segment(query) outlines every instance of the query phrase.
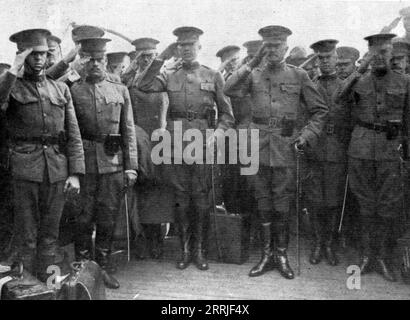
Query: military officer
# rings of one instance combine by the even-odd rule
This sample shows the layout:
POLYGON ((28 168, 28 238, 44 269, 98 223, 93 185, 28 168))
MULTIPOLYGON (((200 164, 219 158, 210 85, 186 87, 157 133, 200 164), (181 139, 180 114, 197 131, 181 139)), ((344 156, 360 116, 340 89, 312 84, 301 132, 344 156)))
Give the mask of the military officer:
POLYGON ((7 103, 6 118, 10 139, 10 165, 13 178, 15 225, 14 232, 19 234, 19 257, 27 270, 33 272, 36 268, 38 277, 44 281, 47 276, 47 266, 60 262, 57 252, 57 241, 59 233, 59 224, 64 202, 64 192, 79 192, 79 176, 84 174, 84 156, 80 133, 69 89, 65 84, 53 81, 46 77, 44 70, 46 65, 48 48, 47 41, 50 31, 42 29, 31 29, 12 34, 10 41, 17 43, 18 52, 13 66, 0 78, 0 104, 7 103), (24 75, 17 78, 17 74, 24 64, 24 75), (37 267, 33 266, 37 252, 37 267))
POLYGON ((392 41, 393 49, 392 54, 391 65, 391 69, 395 71, 400 73, 405 74, 407 69, 408 63, 408 58, 410 50, 410 43, 406 41, 401 38, 394 38, 392 41))
POLYGON ((48 45, 49 49, 47 56, 47 66, 48 68, 52 66, 56 63, 62 60, 62 54, 60 45, 62 40, 58 37, 54 35, 50 35, 47 40, 48 45))
POLYGON ((395 34, 375 34, 367 37, 369 52, 363 61, 359 69, 346 80, 338 96, 340 100, 351 104, 351 116, 355 124, 348 150, 349 162, 349 174, 350 186, 360 205, 361 230, 361 250, 360 269, 362 275, 375 270, 383 276, 386 280, 395 281, 395 277, 386 258, 389 250, 388 243, 391 226, 399 216, 402 203, 402 194, 401 185, 399 181, 400 169, 398 150, 401 140, 402 124, 403 114, 408 115, 409 100, 410 80, 407 76, 391 70, 390 63, 392 56, 392 39, 395 34), (369 63, 372 68, 367 72, 369 63))
MULTIPOLYGON (((155 39, 146 37, 134 40, 132 43, 135 47, 137 56, 127 74, 124 75, 123 80, 127 81, 133 108, 134 118, 136 125, 143 129, 148 136, 152 147, 157 143, 150 139, 154 131, 159 128, 166 129, 166 116, 169 103, 167 94, 165 92, 157 93, 147 93, 140 90, 137 86, 142 74, 157 56, 157 46, 159 41, 155 39)), ((153 259, 161 258, 163 241, 161 233, 161 223, 169 223, 174 222, 173 207, 173 193, 167 177, 167 172, 162 164, 157 166, 150 164, 153 168, 152 176, 146 177, 146 181, 142 181, 138 186, 139 212, 140 222, 143 223, 146 247, 153 259)), ((151 161, 151 154, 146 157, 151 161)))
MULTIPOLYGON (((210 126, 209 119, 215 103, 218 109, 218 128, 225 129, 232 126, 234 120, 229 100, 223 93, 224 81, 220 73, 201 65, 197 60, 198 53, 201 47, 198 37, 204 32, 196 27, 181 27, 174 30, 174 34, 177 38, 177 47, 183 64, 174 69, 168 70, 158 75, 165 61, 173 57, 175 45, 171 45, 154 60, 141 80, 139 87, 142 91, 153 92, 167 92, 169 97, 169 121, 167 128, 172 136, 178 128, 182 126, 182 132, 191 128, 200 129, 205 138, 205 130, 210 126)), ((208 197, 210 189, 209 166, 197 163, 189 164, 174 157, 172 166, 173 173, 171 182, 175 189, 176 213, 176 218, 181 240, 182 255, 176 266, 180 269, 185 269, 191 261, 190 244, 191 235, 189 231, 193 229, 196 241, 196 249, 195 262, 198 269, 207 271, 208 265, 204 252, 210 208, 208 197), (191 227, 189 220, 193 221, 191 227), (194 211, 190 212, 192 206, 194 211), (191 198, 193 202, 191 207, 191 198)), ((176 148, 175 143, 171 147, 176 148)))
POLYGON ((125 68, 125 59, 128 53, 124 52, 113 52, 107 54, 107 71, 112 74, 116 75, 120 77, 122 74, 125 68))
POLYGON ((262 41, 260 40, 249 40, 251 41, 246 41, 243 45, 247 50, 247 56, 245 57, 244 62, 245 63, 254 57, 258 50, 262 45, 262 41))
POLYGON ((95 242, 96 262, 102 267, 105 284, 111 288, 119 288, 119 283, 111 274, 115 273, 115 268, 110 257, 114 225, 124 190, 124 186, 129 187, 133 185, 137 177, 137 157, 136 140, 130 98, 127 88, 122 84, 108 79, 105 71, 106 63, 106 43, 110 39, 100 38, 89 38, 80 40, 82 51, 90 57, 84 68, 85 77, 72 85, 71 91, 83 141, 85 157, 86 174, 83 180, 82 201, 82 210, 78 218, 77 235, 75 241, 77 259, 90 259, 91 230, 94 220, 96 225, 96 238, 95 242))
POLYGON ((335 236, 343 199, 346 176, 346 133, 348 129, 345 124, 344 113, 341 106, 334 103, 334 96, 342 84, 342 80, 337 76, 336 67, 338 57, 336 51, 337 40, 329 39, 315 42, 310 46, 317 56, 321 73, 316 82, 317 88, 323 97, 329 109, 328 117, 323 131, 316 146, 307 157, 310 178, 307 182, 306 190, 307 205, 312 224, 314 242, 309 260, 311 264, 318 264, 324 255, 328 264, 334 266, 338 264, 338 259, 335 253, 335 236))
POLYGON ((342 79, 342 80, 345 79, 356 70, 356 61, 360 58, 360 54, 358 50, 352 47, 345 46, 341 46, 336 48, 337 58, 338 56, 337 67, 337 71, 338 77, 342 79))
POLYGON ((294 279, 294 273, 289 264, 287 254, 289 231, 288 219, 291 209, 290 204, 294 198, 295 188, 295 144, 299 150, 314 144, 321 132, 329 109, 304 70, 288 65, 284 61, 285 54, 288 48, 287 43, 287 37, 292 34, 291 30, 282 26, 268 26, 258 30, 264 42, 253 59, 245 65, 241 66, 227 81, 224 92, 231 97, 241 97, 250 93, 252 100, 252 121, 249 125, 248 129, 259 129, 259 170, 257 174, 249 177, 258 203, 258 212, 261 224, 263 248, 261 260, 250 272, 249 276, 259 276, 276 266, 279 270, 280 274, 287 279, 294 279), (274 233, 276 246, 274 255, 272 247, 274 233), (263 66, 259 66, 263 58, 267 61, 263 66), (308 119, 303 119, 306 114, 308 119))
POLYGON ((239 61, 239 59, 240 47, 239 47, 235 45, 228 45, 221 49, 216 53, 216 56, 221 59, 221 65, 219 69, 219 70, 226 81, 226 78, 230 76, 232 72, 233 71, 237 68, 239 61))

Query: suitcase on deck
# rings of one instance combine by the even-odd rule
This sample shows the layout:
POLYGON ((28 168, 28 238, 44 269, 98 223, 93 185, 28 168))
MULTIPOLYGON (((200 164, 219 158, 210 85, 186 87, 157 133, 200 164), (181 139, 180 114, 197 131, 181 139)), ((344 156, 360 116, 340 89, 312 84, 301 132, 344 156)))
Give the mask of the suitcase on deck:
POLYGON ((247 261, 249 257, 250 235, 250 223, 248 217, 238 214, 230 214, 222 207, 218 206, 215 212, 210 212, 210 226, 208 236, 207 255, 209 259, 232 264, 241 264, 247 261))

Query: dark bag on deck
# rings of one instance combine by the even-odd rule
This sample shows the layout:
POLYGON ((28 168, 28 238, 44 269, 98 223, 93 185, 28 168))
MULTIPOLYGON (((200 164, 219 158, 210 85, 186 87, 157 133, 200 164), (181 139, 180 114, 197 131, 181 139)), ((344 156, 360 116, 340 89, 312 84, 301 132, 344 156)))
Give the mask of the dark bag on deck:
POLYGON ((241 264, 247 261, 249 257, 250 233, 250 223, 248 217, 238 214, 230 214, 222 207, 218 206, 215 211, 210 213, 210 225, 208 237, 208 243, 207 250, 209 259, 226 263, 241 264))

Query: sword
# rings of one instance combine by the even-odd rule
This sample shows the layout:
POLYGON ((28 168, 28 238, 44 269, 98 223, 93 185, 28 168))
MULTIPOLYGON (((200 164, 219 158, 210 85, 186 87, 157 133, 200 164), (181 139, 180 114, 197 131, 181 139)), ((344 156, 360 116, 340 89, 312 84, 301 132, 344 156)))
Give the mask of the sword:
POLYGON ((129 263, 130 261, 130 233, 129 220, 128 201, 128 189, 126 188, 124 192, 125 209, 126 221, 127 239, 127 259, 129 263))
POLYGON ((300 184, 300 154, 296 146, 296 200, 296 241, 297 263, 297 275, 300 276, 300 233, 299 235, 300 227, 299 215, 300 207, 301 186, 300 184))
POLYGON ((347 197, 348 184, 349 180, 349 176, 347 173, 346 177, 344 193, 343 203, 342 208, 341 216, 338 231, 338 233, 341 233, 342 226, 344 217, 346 201, 347 197))

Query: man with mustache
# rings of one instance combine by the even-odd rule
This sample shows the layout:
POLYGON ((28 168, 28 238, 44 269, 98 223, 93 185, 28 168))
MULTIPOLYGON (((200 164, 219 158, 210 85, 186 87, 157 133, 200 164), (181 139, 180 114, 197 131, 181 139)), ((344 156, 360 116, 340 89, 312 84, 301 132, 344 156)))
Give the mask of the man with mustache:
POLYGON ((406 74, 406 72, 408 64, 408 58, 410 50, 410 43, 401 38, 394 38, 392 41, 393 47, 391 63, 391 69, 394 71, 404 74, 406 74))
POLYGON ((337 40, 329 39, 315 42, 310 47, 317 56, 321 73, 316 82, 317 89, 321 94, 329 108, 329 112, 325 127, 316 145, 307 156, 307 163, 311 177, 306 184, 307 207, 310 214, 313 234, 313 245, 309 260, 311 264, 319 264, 323 256, 329 265, 334 266, 338 264, 338 259, 335 253, 335 239, 338 220, 342 205, 346 176, 346 138, 347 128, 342 107, 334 102, 334 96, 344 81, 337 77, 336 66, 338 59, 336 51, 337 40))
POLYGON ((81 206, 82 210, 77 219, 77 224, 75 242, 76 256, 78 260, 91 258, 91 249, 92 223, 96 223, 95 260, 103 270, 104 281, 107 287, 117 289, 120 283, 112 276, 116 270, 111 258, 111 250, 115 223, 124 191, 124 187, 132 187, 136 180, 138 166, 136 140, 132 110, 129 94, 125 86, 108 78, 106 70, 106 43, 110 39, 100 38, 88 38, 80 40, 82 50, 89 58, 84 67, 84 77, 72 85, 71 91, 80 129, 84 147, 86 173, 82 181, 81 206))
MULTIPOLYGON (((159 55, 148 68, 139 85, 140 90, 148 92, 167 92, 169 99, 169 119, 167 127, 173 137, 176 128, 182 126, 182 133, 191 128, 199 129, 205 138, 205 130, 213 124, 212 117, 215 103, 218 110, 218 128, 226 129, 235 124, 229 99, 223 94, 224 80, 220 73, 200 64, 197 60, 200 47, 199 37, 204 32, 196 27, 179 27, 172 32, 177 38, 176 44, 172 44, 159 55), (176 46, 183 63, 169 70, 159 73, 165 62, 173 57, 176 46)), ((195 157, 192 165, 177 157, 172 158, 173 164, 169 165, 174 172, 171 179, 171 183, 175 190, 175 216, 180 235, 182 254, 176 268, 183 269, 187 268, 191 261, 191 229, 196 241, 195 246, 196 252, 194 261, 198 269, 205 270, 209 268, 205 253, 205 246, 208 229, 210 209, 209 197, 210 187, 210 166, 205 164, 197 163, 199 159, 195 157)), ((215 136, 207 140, 210 145, 215 137, 215 136)), ((183 148, 187 145, 187 141, 183 141, 183 148)), ((172 149, 176 148, 174 143, 172 149)))
POLYGON ((389 251, 390 230, 400 215, 403 195, 399 181, 400 173, 400 167, 398 149, 401 143, 406 127, 402 120, 408 117, 410 90, 410 80, 408 76, 391 70, 391 64, 394 34, 385 33, 372 35, 365 38, 368 42, 369 51, 358 70, 351 75, 344 83, 342 89, 336 99, 350 104, 351 108, 346 108, 354 124, 352 135, 348 149, 350 186, 360 205, 361 233, 360 271, 362 275, 375 270, 389 281, 397 281, 387 258, 389 251), (367 72, 369 64, 371 69, 367 72))
POLYGON ((6 119, 11 149, 9 159, 12 176, 15 221, 14 234, 18 236, 18 258, 29 272, 37 271, 37 277, 44 282, 48 277, 47 266, 59 264, 63 260, 58 250, 59 225, 64 203, 65 194, 78 193, 80 189, 79 176, 85 174, 83 146, 70 92, 65 84, 51 80, 45 76, 48 47, 47 42, 50 32, 44 29, 29 29, 13 34, 9 39, 17 44, 18 51, 13 66, 0 76, 0 104, 5 105, 6 119), (24 65, 23 77, 17 76, 24 65))
POLYGON ((341 46, 336 48, 337 58, 338 56, 337 65, 337 73, 339 78, 343 80, 350 76, 356 69, 356 61, 360 58, 360 54, 358 50, 352 47, 345 46, 341 46))
POLYGON ((287 253, 289 238, 289 218, 295 194, 295 152, 300 152, 309 145, 313 145, 318 138, 325 123, 328 108, 305 71, 299 68, 285 64, 284 58, 287 50, 287 37, 292 34, 291 30, 282 26, 268 26, 258 30, 263 39, 263 45, 249 62, 238 69, 227 81, 224 92, 231 97, 240 98, 250 94, 252 101, 252 119, 247 128, 259 130, 259 170, 257 174, 249 177, 258 205, 258 212, 262 233, 262 256, 260 262, 250 271, 249 276, 259 276, 276 267, 282 276, 288 279, 294 279, 294 273, 289 264, 287 253), (275 241, 275 250, 272 249, 275 241))

